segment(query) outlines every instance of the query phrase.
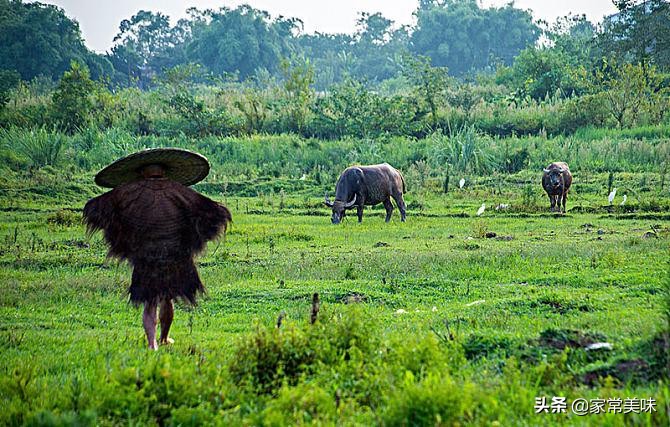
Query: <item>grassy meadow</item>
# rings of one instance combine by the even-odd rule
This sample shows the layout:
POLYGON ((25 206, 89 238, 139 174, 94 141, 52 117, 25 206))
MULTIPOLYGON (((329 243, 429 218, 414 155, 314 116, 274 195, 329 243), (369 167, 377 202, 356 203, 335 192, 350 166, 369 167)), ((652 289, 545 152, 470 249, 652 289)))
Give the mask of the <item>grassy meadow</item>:
MULTIPOLYGON (((140 310, 126 303, 131 268, 107 258, 101 234, 87 236, 79 218, 85 201, 105 191, 92 183, 95 171, 107 161, 145 145, 180 145, 177 141, 136 140, 104 146, 101 142, 125 137, 95 134, 63 138, 58 166, 3 169, 0 203, 0 425, 292 425, 296 424, 341 425, 668 425, 670 402, 668 375, 670 197, 661 158, 668 142, 606 135, 567 141, 538 139, 487 140, 494 152, 503 152, 503 142, 530 149, 530 162, 516 174, 453 172, 445 195, 445 172, 412 155, 435 151, 437 140, 355 149, 355 140, 339 144, 288 137, 256 137, 235 141, 214 139, 186 142, 212 159, 212 174, 195 188, 230 207, 234 221, 225 238, 211 243, 199 262, 200 274, 209 292, 195 309, 178 305, 171 334, 176 343, 153 352, 146 350, 140 310), (384 224, 382 207, 366 209, 362 225, 350 214, 341 226, 330 225, 330 213, 322 204, 324 190, 332 194, 340 166, 357 160, 392 157, 408 179, 408 220, 401 224, 397 208, 390 224, 384 224), (655 398, 656 412, 636 414, 534 414, 536 397, 580 398, 655 398), (545 157, 580 144, 586 148, 572 159, 574 183, 566 215, 551 215, 539 181, 545 157), (602 167, 607 155, 627 157, 612 174, 602 167), (320 294, 318 321, 309 324, 313 293, 320 294), (619 189, 612 206, 606 201, 610 184, 619 189), (611 343, 611 349, 586 350, 591 343, 611 343), (483 202, 487 208, 481 217, 474 215, 483 202), (458 188, 459 177, 467 177, 463 189, 458 188)), ((33 161, 38 148, 11 147, 7 130, 4 159, 18 165, 33 161)), ((40 136, 28 135, 24 141, 40 141, 40 136)))

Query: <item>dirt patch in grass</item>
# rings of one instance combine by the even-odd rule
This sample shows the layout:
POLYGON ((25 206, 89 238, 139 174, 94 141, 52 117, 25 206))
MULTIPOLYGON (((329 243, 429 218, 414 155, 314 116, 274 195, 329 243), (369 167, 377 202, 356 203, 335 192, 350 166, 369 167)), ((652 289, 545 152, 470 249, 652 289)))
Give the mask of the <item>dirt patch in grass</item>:
POLYGON ((602 334, 569 329, 555 329, 551 328, 541 332, 539 338, 534 342, 538 346, 561 351, 568 347, 573 348, 584 348, 591 344, 605 341, 605 338, 602 334))
POLYGON ((584 374, 581 379, 581 382, 592 387, 600 385, 602 379, 609 377, 614 378, 623 383, 633 381, 648 381, 649 377, 648 373, 649 369, 649 365, 644 359, 636 358, 638 359, 623 360, 604 367, 595 369, 584 374))
POLYGON ((368 296, 360 293, 353 292, 351 293, 342 294, 334 296, 337 303, 350 304, 364 303, 369 301, 368 296))
POLYGON ((666 221, 670 220, 670 213, 633 213, 629 214, 617 214, 603 215, 599 218, 603 218, 619 220, 657 220, 666 221))

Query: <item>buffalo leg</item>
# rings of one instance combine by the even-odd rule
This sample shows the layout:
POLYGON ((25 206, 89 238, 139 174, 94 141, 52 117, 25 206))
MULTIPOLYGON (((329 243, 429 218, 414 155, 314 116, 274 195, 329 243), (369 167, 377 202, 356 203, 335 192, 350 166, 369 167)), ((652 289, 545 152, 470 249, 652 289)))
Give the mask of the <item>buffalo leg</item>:
POLYGON ((403 197, 402 193, 393 196, 393 197, 396 202, 397 205, 401 215, 401 221, 405 223, 406 215, 406 206, 403 197))
POLYGON ((387 199, 383 202, 386 212, 386 217, 385 222, 389 222, 391 218, 393 211, 393 206, 390 200, 390 199, 391 198, 387 199))
POLYGON ((567 192, 563 193, 562 197, 563 213, 566 213, 566 208, 567 196, 567 192))
POLYGON ((554 196, 552 195, 548 195, 549 199, 550 199, 550 203, 551 207, 550 206, 550 211, 553 212, 555 211, 556 200, 554 196))
POLYGON ((363 212, 364 206, 362 205, 358 205, 357 208, 358 223, 362 223, 363 216, 363 212))

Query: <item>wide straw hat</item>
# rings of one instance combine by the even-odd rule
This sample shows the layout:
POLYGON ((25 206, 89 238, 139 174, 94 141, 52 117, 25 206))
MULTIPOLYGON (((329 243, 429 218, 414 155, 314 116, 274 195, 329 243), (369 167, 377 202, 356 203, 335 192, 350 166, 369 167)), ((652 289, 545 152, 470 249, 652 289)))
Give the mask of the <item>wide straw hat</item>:
POLYGON ((187 186, 193 185, 208 176, 210 166, 207 158, 197 153, 186 150, 174 148, 157 148, 144 150, 127 156, 118 160, 101 170, 95 177, 96 184, 103 187, 113 188, 126 183, 142 179, 142 168, 149 165, 161 165, 165 170, 165 174, 167 178, 187 186))

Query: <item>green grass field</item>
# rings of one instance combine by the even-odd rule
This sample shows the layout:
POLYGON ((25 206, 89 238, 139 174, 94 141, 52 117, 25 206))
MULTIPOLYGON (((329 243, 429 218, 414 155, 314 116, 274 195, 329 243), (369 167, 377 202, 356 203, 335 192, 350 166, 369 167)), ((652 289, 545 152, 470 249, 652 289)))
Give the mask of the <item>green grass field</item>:
MULTIPOLYGON (((576 181, 576 193, 568 202, 568 215, 551 215, 538 183, 529 196, 510 178, 497 187, 484 179, 443 196, 435 191, 413 191, 405 196, 410 207, 407 223, 400 223, 397 209, 390 224, 383 223, 383 209, 367 209, 361 225, 350 215, 341 226, 331 226, 328 210, 320 205, 321 190, 279 198, 225 196, 235 220, 225 239, 212 243, 198 263, 208 293, 193 310, 179 305, 171 334, 177 343, 153 353, 145 348, 140 310, 126 303, 131 268, 107 259, 101 234, 86 237, 79 211, 89 196, 101 193, 88 176, 25 182, 0 193, 0 425, 147 425, 249 424, 520 425, 570 424, 581 425, 669 425, 670 389, 668 385, 669 197, 649 191, 629 194, 629 206, 606 208, 605 175, 576 181), (647 413, 574 415, 568 404, 578 398, 655 398, 657 410, 647 413), (535 414, 535 398, 567 397, 568 412, 535 414), (322 304, 316 324, 309 325, 311 301, 317 291, 322 304), (586 350, 588 344, 610 342, 610 350, 586 350), (279 330, 274 326, 282 310, 287 317, 279 330), (483 201, 488 208, 480 218, 474 214, 483 201), (511 203, 510 209, 495 211, 497 203, 511 203)), ((622 177, 636 183, 658 180, 652 173, 622 177)), ((223 195, 212 192, 208 194, 223 202, 223 195)))

